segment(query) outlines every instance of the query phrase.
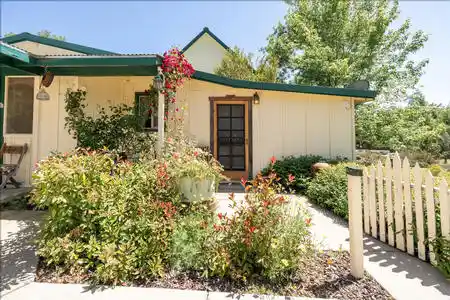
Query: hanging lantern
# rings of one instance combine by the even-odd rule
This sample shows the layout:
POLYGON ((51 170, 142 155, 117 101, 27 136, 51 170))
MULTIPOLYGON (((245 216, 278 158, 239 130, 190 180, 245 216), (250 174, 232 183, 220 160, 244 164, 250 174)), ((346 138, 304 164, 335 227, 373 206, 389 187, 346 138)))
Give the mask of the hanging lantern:
POLYGON ((47 72, 47 68, 45 68, 40 85, 40 87, 39 91, 36 95, 36 99, 42 101, 46 101, 50 100, 50 96, 46 91, 44 87, 49 87, 53 81, 54 77, 54 74, 48 71, 47 72))
POLYGON ((158 73, 154 78, 153 81, 153 86, 156 90, 161 91, 164 87, 164 76, 159 68, 158 73))

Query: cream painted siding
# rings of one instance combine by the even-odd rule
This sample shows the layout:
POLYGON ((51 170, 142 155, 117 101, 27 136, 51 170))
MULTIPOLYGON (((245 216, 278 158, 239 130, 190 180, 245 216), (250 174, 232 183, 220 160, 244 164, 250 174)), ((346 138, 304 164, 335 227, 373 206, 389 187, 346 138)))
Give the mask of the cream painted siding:
MULTIPOLYGON (((265 166, 272 155, 279 157, 293 155, 314 154, 329 157, 341 156, 353 159, 352 114, 351 98, 347 97, 268 91, 258 91, 261 101, 259 105, 253 105, 253 120, 252 124, 253 130, 253 174, 255 174, 265 166)), ((195 80, 191 80, 185 87, 186 91, 181 92, 186 100, 188 108, 187 112, 186 125, 190 134, 198 140, 199 144, 210 145, 210 106, 209 97, 222 97, 226 95, 245 96, 252 96, 255 91, 247 89, 237 89, 195 80)))
MULTIPOLYGON (((351 98, 347 97, 268 91, 258 91, 261 101, 259 105, 253 105, 252 112, 253 175, 266 165, 272 155, 278 158, 290 155, 317 154, 329 157, 341 156, 352 159, 354 152, 354 142, 352 117, 354 112, 351 98)), ((18 179, 29 183, 33 164, 56 150, 64 152, 74 148, 76 144, 64 127, 65 120, 64 99, 67 88, 85 87, 87 91, 88 113, 95 116, 99 107, 123 103, 134 105, 135 92, 144 92, 152 81, 153 77, 63 77, 57 76, 47 90, 50 95, 50 101, 35 101, 34 110, 33 135, 5 135, 5 141, 9 143, 29 143, 31 147, 23 163, 18 179)), ((210 97, 222 97, 228 95, 251 97, 255 91, 250 89, 238 89, 196 80, 189 80, 177 94, 177 105, 184 110, 186 132, 196 139, 199 145, 210 145, 210 97)), ((35 90, 38 89, 39 77, 35 77, 35 90)))
POLYGON ((85 88, 87 92, 88 113, 92 115, 96 116, 98 112, 98 108, 121 104, 134 105, 135 97, 135 92, 142 92, 147 89, 149 89, 149 84, 153 81, 153 77, 141 76, 143 77, 79 77, 79 87, 85 88))
POLYGON ((47 45, 29 41, 23 41, 11 44, 29 52, 36 55, 69 55, 78 54, 85 55, 82 53, 76 52, 60 48, 47 45))
MULTIPOLYGON (((34 100, 33 125, 32 134, 4 134, 5 142, 9 144, 22 144, 27 143, 29 147, 28 151, 21 164, 17 178, 18 180, 23 182, 27 185, 31 185, 31 176, 34 164, 48 156, 51 152, 56 151, 64 152, 74 148, 77 143, 73 140, 64 127, 66 113, 64 107, 64 99, 67 88, 77 88, 77 77, 55 77, 51 86, 46 89, 50 96, 50 101, 40 101, 34 100)), ((34 89, 36 93, 39 87, 40 77, 35 77, 35 83, 34 89)), ((8 155, 4 157, 6 163, 10 163, 10 157, 8 155)), ((8 96, 6 92, 6 105, 10 105, 8 102, 8 96)), ((16 157, 13 157, 14 161, 16 161, 16 157)))
POLYGON ((207 33, 205 33, 193 44, 187 49, 184 53, 189 62, 193 65, 194 69, 210 73, 214 73, 215 68, 220 64, 227 50, 223 47, 207 33))

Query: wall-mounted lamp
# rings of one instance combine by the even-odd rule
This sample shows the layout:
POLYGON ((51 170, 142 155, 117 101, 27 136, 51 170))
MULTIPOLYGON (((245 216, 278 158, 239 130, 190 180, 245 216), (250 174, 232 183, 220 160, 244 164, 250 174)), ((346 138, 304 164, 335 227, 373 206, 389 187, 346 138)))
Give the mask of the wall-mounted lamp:
POLYGON ((260 104, 260 97, 256 91, 253 96, 253 104, 257 105, 260 104))
POLYGON ((351 108, 351 105, 349 101, 344 101, 344 107, 347 111, 348 110, 351 108))

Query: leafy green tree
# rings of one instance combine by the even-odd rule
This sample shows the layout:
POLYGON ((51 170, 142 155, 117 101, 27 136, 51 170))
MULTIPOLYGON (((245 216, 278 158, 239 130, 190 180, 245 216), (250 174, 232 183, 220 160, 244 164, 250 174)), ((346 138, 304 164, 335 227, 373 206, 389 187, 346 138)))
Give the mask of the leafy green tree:
POLYGON ((413 105, 404 107, 380 105, 379 103, 373 102, 374 103, 363 104, 356 110, 356 116, 355 129, 357 144, 360 148, 373 149, 388 149, 393 151, 420 152, 425 152, 436 157, 441 156, 442 151, 445 141, 442 140, 449 127, 447 125, 443 117, 446 112, 446 108, 433 104, 419 105, 413 105))
POLYGON ((425 96, 422 92, 418 91, 417 91, 411 95, 409 101, 409 105, 412 106, 426 106, 427 104, 427 100, 426 102, 425 96))
POLYGON ((37 35, 42 37, 55 39, 58 40, 65 41, 66 39, 66 37, 64 36, 52 34, 50 31, 46 30, 42 30, 38 32, 37 35))
POLYGON ((268 82, 277 82, 277 62, 273 59, 266 56, 258 59, 254 59, 254 55, 251 53, 246 54, 243 50, 237 47, 233 47, 226 55, 219 66, 216 68, 215 73, 219 75, 235 79, 268 82))
MULTIPOLYGON (((46 30, 42 30, 38 32, 37 35, 42 37, 55 39, 58 40, 65 41, 66 39, 66 37, 64 36, 52 34, 50 31, 46 30)), ((4 37, 12 36, 16 34, 12 32, 9 32, 4 34, 4 37)))
POLYGON ((398 1, 378 0, 290 0, 288 12, 283 23, 278 24, 268 39, 268 45, 265 50, 268 55, 278 58, 281 78, 300 84, 343 87, 357 80, 364 79, 369 80, 372 89, 379 91, 378 100, 383 101, 405 101, 409 92, 415 88, 429 60, 414 62, 410 56, 422 48, 428 37, 423 31, 412 32, 409 18, 396 29, 392 26, 399 16, 398 1))

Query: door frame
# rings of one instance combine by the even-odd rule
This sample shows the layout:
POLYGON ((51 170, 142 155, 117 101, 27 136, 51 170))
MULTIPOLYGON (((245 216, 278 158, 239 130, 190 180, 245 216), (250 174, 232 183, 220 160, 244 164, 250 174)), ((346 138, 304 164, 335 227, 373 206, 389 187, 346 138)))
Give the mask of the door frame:
POLYGON ((234 180, 238 179, 242 176, 247 179, 252 177, 253 159, 253 151, 252 112, 253 97, 247 97, 231 95, 227 95, 222 97, 209 97, 210 105, 210 151, 217 160, 218 155, 217 154, 218 147, 217 146, 217 104, 244 104, 245 110, 245 149, 246 153, 245 157, 246 171, 225 171, 224 175, 234 180))

